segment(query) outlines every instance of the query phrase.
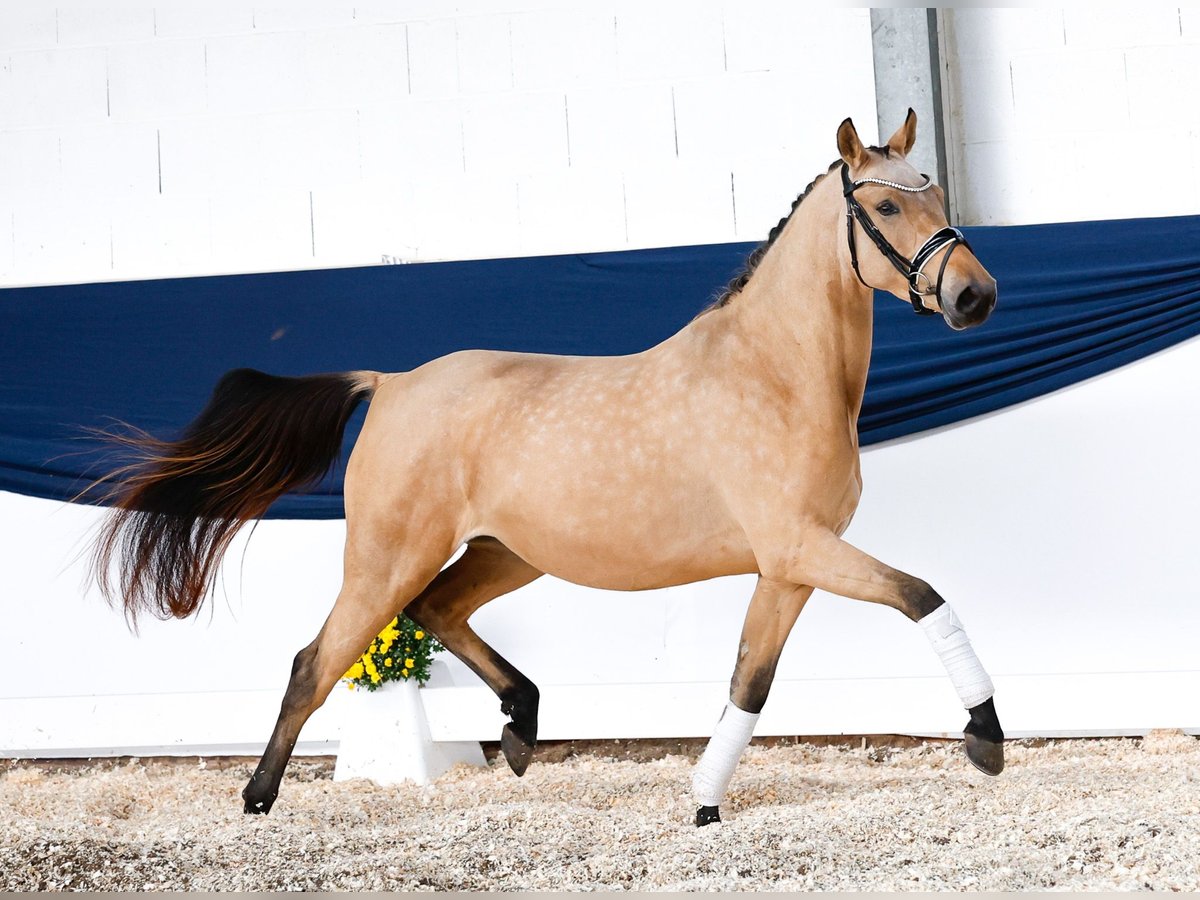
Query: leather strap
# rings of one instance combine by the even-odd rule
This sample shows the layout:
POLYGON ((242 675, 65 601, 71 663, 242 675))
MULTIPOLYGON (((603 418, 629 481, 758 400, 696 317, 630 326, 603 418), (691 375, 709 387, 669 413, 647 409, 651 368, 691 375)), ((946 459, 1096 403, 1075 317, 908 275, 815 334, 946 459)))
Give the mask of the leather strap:
POLYGON ((960 243, 971 248, 959 229, 947 226, 934 233, 918 249, 911 262, 899 253, 883 234, 854 195, 856 189, 866 182, 855 182, 850 179, 848 166, 843 162, 841 176, 847 211, 847 240, 854 272, 863 286, 872 287, 862 277, 859 266, 854 225, 856 220, 880 252, 909 282, 909 298, 915 312, 921 315, 933 315, 935 311, 926 307, 921 301, 922 296, 933 295, 940 310, 942 306, 941 292, 943 277, 951 255, 960 243), (923 272, 924 265, 944 248, 946 253, 940 266, 936 282, 932 282, 923 272), (923 289, 920 283, 922 278, 931 289, 923 289))

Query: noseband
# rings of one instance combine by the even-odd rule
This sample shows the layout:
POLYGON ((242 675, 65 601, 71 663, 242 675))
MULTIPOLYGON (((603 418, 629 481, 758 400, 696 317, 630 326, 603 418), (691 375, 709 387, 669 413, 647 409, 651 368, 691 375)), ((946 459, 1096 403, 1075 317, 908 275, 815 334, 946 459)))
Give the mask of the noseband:
POLYGON ((910 261, 900 254, 886 238, 854 196, 854 190, 865 184, 878 184, 908 193, 920 193, 932 187, 932 180, 926 175, 924 185, 914 187, 876 178, 866 178, 856 181, 850 181, 847 165, 843 164, 841 176, 847 211, 847 235, 852 264, 856 275, 864 286, 870 287, 861 276, 857 256, 854 221, 858 221, 867 235, 883 255, 906 278, 909 288, 909 298, 915 312, 921 315, 931 315, 935 313, 921 302, 922 296, 934 296, 939 309, 943 308, 941 296, 942 279, 951 255, 959 243, 971 249, 969 244, 958 229, 948 226, 937 231, 924 242, 910 261), (936 283, 923 272, 924 265, 939 252, 948 248, 938 272, 936 283))

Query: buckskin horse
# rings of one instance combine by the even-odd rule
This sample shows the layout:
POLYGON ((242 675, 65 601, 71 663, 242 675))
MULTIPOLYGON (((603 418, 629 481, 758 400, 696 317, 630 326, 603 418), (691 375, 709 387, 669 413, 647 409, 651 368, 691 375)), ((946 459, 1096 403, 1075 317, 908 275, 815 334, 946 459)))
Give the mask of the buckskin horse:
POLYGON ((838 159, 808 187, 718 300, 673 336, 646 351, 622 357, 574 357, 476 350, 453 353, 404 373, 364 371, 282 378, 242 368, 221 378, 208 404, 176 441, 126 435, 137 461, 110 476, 112 505, 93 546, 94 573, 109 601, 120 596, 128 615, 188 616, 208 597, 219 562, 237 530, 286 492, 318 481, 337 460, 347 419, 362 400, 372 401, 345 471, 346 538, 343 585, 316 639, 297 654, 270 743, 242 795, 246 813, 269 813, 301 727, 380 629, 401 611, 438 638, 497 694, 507 717, 500 746, 514 773, 524 774, 536 742, 539 689, 476 634, 467 621, 482 605, 547 573, 583 585, 632 592, 740 573, 758 575, 738 646, 728 702, 693 776, 698 826, 719 820, 719 805, 765 701, 787 636, 814 588, 895 608, 923 629, 969 713, 963 743, 970 762, 993 776, 1003 769, 1003 735, 992 700, 993 687, 954 612, 927 582, 886 565, 841 540, 861 497, 857 426, 871 351, 873 290, 887 291, 957 330, 981 324, 996 305, 996 283, 944 216, 942 191, 905 161, 917 134, 913 111, 882 147, 865 147, 849 118, 837 130, 838 159), (461 558, 442 568, 464 543, 461 558))

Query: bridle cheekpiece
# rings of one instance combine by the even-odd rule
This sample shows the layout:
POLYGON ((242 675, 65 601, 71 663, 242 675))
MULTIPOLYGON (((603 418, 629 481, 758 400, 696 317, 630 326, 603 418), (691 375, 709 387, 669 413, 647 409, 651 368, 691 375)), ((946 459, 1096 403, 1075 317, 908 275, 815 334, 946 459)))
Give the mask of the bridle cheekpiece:
POLYGON ((946 226, 929 237, 916 252, 911 261, 899 253, 883 234, 854 195, 855 190, 865 184, 877 184, 908 193, 920 193, 932 187, 933 181, 925 174, 925 184, 916 187, 878 178, 865 178, 855 181, 850 179, 848 166, 843 162, 841 176, 847 211, 847 235, 852 265, 860 282, 868 287, 859 270, 854 225, 856 219, 866 234, 887 260, 906 278, 909 288, 909 298, 915 312, 921 315, 933 315, 935 311, 926 307, 920 300, 925 296, 934 296, 939 309, 943 308, 941 296, 942 279, 951 255, 959 243, 971 249, 965 238, 957 228, 946 226), (946 250, 935 282, 923 272, 924 266, 942 249, 946 250))

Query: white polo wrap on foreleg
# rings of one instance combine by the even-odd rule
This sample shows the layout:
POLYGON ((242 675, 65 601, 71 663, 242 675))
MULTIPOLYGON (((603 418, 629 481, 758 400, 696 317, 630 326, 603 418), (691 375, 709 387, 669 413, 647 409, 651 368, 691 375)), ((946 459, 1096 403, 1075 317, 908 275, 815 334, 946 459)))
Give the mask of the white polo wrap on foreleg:
POLYGON ((970 709, 992 697, 994 693, 992 681, 978 659, 960 621, 948 604, 944 604, 918 621, 943 664, 965 708, 970 709))
POLYGON ((697 764, 693 776, 693 795, 700 806, 719 806, 741 756, 750 741, 759 714, 744 712, 730 701, 727 705, 701 758, 697 764))

